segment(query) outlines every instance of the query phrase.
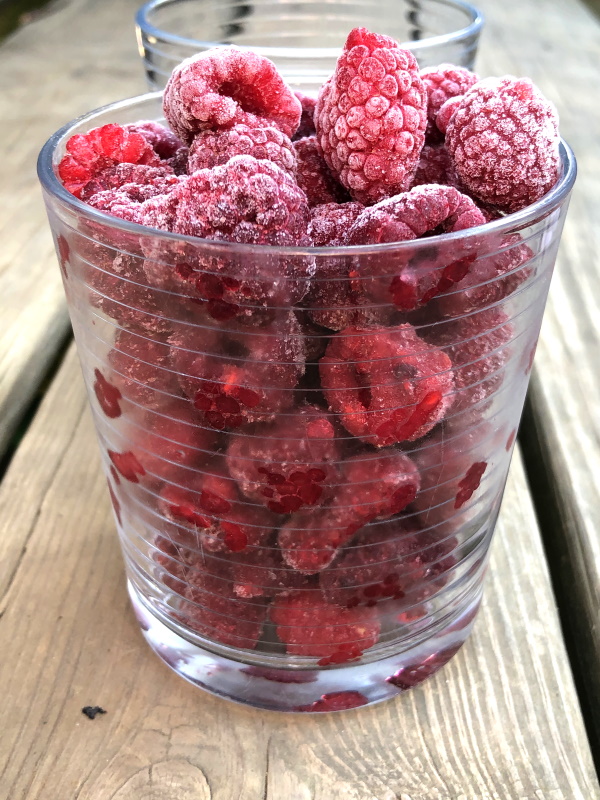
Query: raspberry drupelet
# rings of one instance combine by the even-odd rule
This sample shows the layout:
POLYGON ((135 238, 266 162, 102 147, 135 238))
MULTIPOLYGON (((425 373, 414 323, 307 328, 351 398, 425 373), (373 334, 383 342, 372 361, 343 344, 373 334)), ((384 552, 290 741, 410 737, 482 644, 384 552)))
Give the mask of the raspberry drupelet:
POLYGON ((174 69, 165 89, 163 103, 164 114, 174 132, 185 142, 189 144, 197 134, 205 130, 227 128, 240 123, 252 125, 262 122, 273 125, 289 136, 293 135, 299 126, 302 108, 301 103, 279 74, 271 61, 250 51, 229 47, 209 50, 185 60, 174 69))
POLYGON ((531 204, 543 196, 556 182, 559 170, 559 151, 558 116, 555 108, 529 80, 507 76, 502 78, 489 78, 479 82, 466 93, 451 117, 446 134, 446 145, 453 159, 455 169, 461 182, 474 196, 506 212, 515 212, 531 204))
POLYGON ((420 74, 427 90, 427 116, 428 120, 427 133, 427 142, 434 143, 444 137, 439 135, 436 123, 438 112, 448 99, 463 95, 472 86, 479 81, 479 76, 470 70, 451 64, 443 63, 438 66, 423 69, 420 74))
POLYGON ((328 500, 338 479, 336 463, 340 456, 340 447, 336 437, 331 415, 316 407, 307 405, 277 417, 272 423, 258 427, 241 435, 232 435, 227 453, 227 463, 231 476, 236 479, 243 494, 252 500, 263 504, 276 513, 285 514, 294 512, 305 506, 318 506, 328 500))
POLYGON ((224 130, 206 131, 197 135, 190 146, 188 160, 188 170, 190 174, 200 169, 211 168, 225 164, 235 155, 248 155, 260 160, 267 160, 273 162, 285 172, 293 176, 296 168, 296 157, 295 150, 289 137, 276 127, 265 125, 252 126, 240 123, 224 130))
POLYGON ((314 117, 318 141, 328 166, 355 199, 368 205, 406 190, 410 185, 424 141, 427 118, 427 95, 415 58, 409 51, 401 49, 393 39, 370 32, 364 28, 355 28, 349 35, 333 75, 320 90, 314 117))
POLYGON ((153 166, 160 166, 161 162, 151 146, 141 134, 116 124, 109 124, 91 130, 84 134, 75 134, 67 141, 66 152, 58 166, 58 174, 65 188, 79 198, 82 190, 89 181, 95 178, 103 171, 120 163, 143 164, 153 166))
POLYGON ((296 173, 296 178, 298 185, 306 195, 309 207, 312 207, 327 203, 340 203, 350 200, 348 193, 331 173, 319 150, 316 136, 310 136, 293 143, 293 147, 297 162, 296 173))
POLYGON ((326 601, 319 590, 310 590, 277 597, 269 609, 269 617, 276 626, 277 635, 281 641, 285 643, 287 654, 319 658, 320 665, 345 663, 360 658, 364 651, 376 644, 379 638, 380 624, 375 609, 363 608, 349 609, 326 601))
POLYGON ((380 447, 404 441, 413 441, 425 435, 444 417, 452 405, 454 384, 451 360, 445 353, 419 338, 411 325, 404 324, 393 328, 348 328, 333 336, 324 357, 320 360, 320 371, 323 391, 331 409, 339 416, 339 420, 350 433, 368 443, 380 447))

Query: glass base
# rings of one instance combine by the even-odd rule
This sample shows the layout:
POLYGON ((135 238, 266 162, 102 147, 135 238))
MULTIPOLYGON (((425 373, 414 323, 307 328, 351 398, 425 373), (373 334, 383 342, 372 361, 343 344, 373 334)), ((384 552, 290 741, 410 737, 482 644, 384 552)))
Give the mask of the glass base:
POLYGON ((457 614, 446 627, 418 645, 376 661, 315 669, 276 666, 257 656, 255 663, 238 661, 213 652, 187 640, 151 611, 134 585, 128 580, 128 588, 135 613, 147 642, 157 655, 179 675, 198 687, 218 696, 243 704, 268 710, 292 712, 314 712, 339 711, 377 703, 394 697, 421 683, 442 668, 458 651, 469 635, 479 606, 480 594, 457 614))

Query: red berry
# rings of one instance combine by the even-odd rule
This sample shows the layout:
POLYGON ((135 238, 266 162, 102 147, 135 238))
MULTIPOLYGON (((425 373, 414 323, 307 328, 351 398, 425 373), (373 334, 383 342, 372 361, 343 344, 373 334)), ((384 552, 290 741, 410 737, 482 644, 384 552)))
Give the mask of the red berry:
POLYGON ((332 337, 325 356, 319 361, 323 391, 331 409, 339 415, 340 421, 350 433, 369 443, 379 447, 403 441, 413 441, 423 436, 443 418, 452 404, 454 386, 451 361, 445 353, 420 339, 412 326, 407 324, 392 328, 348 328, 332 337))
POLYGON ((320 664, 329 663, 341 663, 355 660, 361 657, 364 651, 376 644, 379 638, 380 624, 375 610, 366 608, 348 609, 325 601, 321 592, 317 590, 308 590, 300 592, 293 592, 286 596, 279 595, 270 607, 269 617, 275 623, 278 637, 286 644, 286 650, 289 654, 321 658, 320 664))
POLYGON ((454 171, 452 160, 444 144, 434 145, 424 145, 413 181, 412 187, 424 184, 436 184, 452 186, 458 189, 459 185, 458 179, 454 171))
POLYGON ((98 401, 104 413, 110 418, 118 418, 122 413, 119 402, 122 397, 121 393, 118 388, 110 383, 104 376, 100 370, 96 368, 94 371, 95 379, 93 386, 98 401))
POLYGON ((296 157, 291 140, 278 128, 266 125, 252 126, 245 124, 238 124, 228 129, 202 132, 195 137, 190 147, 188 161, 188 170, 190 174, 200 169, 211 168, 225 164, 234 156, 241 155, 251 156, 259 160, 267 160, 275 164, 285 172, 293 176, 296 168, 296 157))
POLYGON ((139 477, 145 475, 145 471, 135 455, 130 451, 120 453, 111 450, 107 450, 109 457, 116 469, 124 478, 133 483, 139 483, 139 477))
POLYGON ((486 471, 487 463, 483 461, 473 463, 469 468, 464 476, 458 484, 459 490, 455 498, 454 508, 459 509, 468 501, 479 486, 484 472, 486 471))
POLYGON ((122 198, 122 193, 126 195, 132 203, 140 203, 154 196, 168 192, 179 180, 168 166, 149 166, 141 164, 122 163, 108 168, 99 173, 84 186, 80 195, 81 199, 102 210, 108 210, 109 201, 111 197, 122 198), (94 198, 98 193, 104 193, 101 198, 94 198))
POLYGON ((270 547, 250 547, 232 559, 232 575, 235 595, 242 598, 268 597, 295 589, 304 589, 314 587, 314 579, 304 575, 286 565, 278 548, 270 547))
POLYGON ((350 199, 346 191, 331 173, 319 150, 316 135, 294 142, 293 147, 297 162, 296 178, 298 185, 305 193, 310 207, 316 206, 327 203, 341 203, 350 199))
POLYGON ((298 90, 293 93, 300 102, 302 110, 300 123, 298 128, 293 137, 293 141, 312 136, 316 133, 314 122, 314 116, 316 104, 316 98, 308 96, 298 90))
POLYGON ((364 28, 355 28, 349 35, 332 77, 321 88, 315 113, 315 124, 319 143, 328 166, 356 200, 369 204, 406 190, 409 186, 424 142, 427 96, 414 56, 389 37, 372 33, 364 28))
POLYGON ((66 152, 58 166, 59 176, 66 189, 78 197, 85 184, 103 171, 119 163, 145 164, 153 166, 160 166, 160 160, 144 137, 117 124, 110 124, 91 130, 84 134, 75 134, 66 142, 66 152))
POLYGON ((385 680, 391 684, 404 691, 419 685, 438 671, 456 654, 462 645, 462 643, 445 649, 426 658, 424 661, 407 666, 400 669, 393 675, 385 680))
POLYGON ((301 103, 279 75, 275 66, 271 61, 251 51, 228 47, 206 51, 184 61, 174 69, 164 92, 163 107, 166 119, 179 137, 189 144, 197 133, 210 129, 228 128, 240 123, 253 125, 260 121, 274 125, 290 137, 297 129, 301 116, 301 103))
POLYGON ((451 117, 462 101, 462 95, 459 96, 451 97, 442 105, 436 116, 436 126, 440 133, 445 136, 451 117))
POLYGON ((329 497, 333 486, 337 481, 336 463, 341 453, 330 415, 313 406, 305 406, 277 417, 273 423, 256 427, 251 434, 232 435, 227 455, 227 462, 230 473, 237 481, 242 492, 250 499, 263 504, 276 513, 285 514, 306 506, 322 505, 329 497))
POLYGON ((446 145, 453 159, 457 174, 462 184, 478 198, 507 212, 514 212, 531 204, 543 196, 556 182, 559 169, 559 151, 558 116, 555 108, 529 80, 507 76, 502 78, 488 78, 476 84, 465 94, 450 120, 446 135, 446 145))
POLYGON ((146 120, 128 124, 123 126, 128 130, 142 135, 161 159, 166 160, 172 158, 182 146, 181 140, 170 130, 156 121, 146 120))
POLYGON ((330 202, 323 204, 317 205, 311 209, 308 233, 315 247, 334 246, 345 245, 347 233, 353 223, 364 208, 362 204, 355 202, 340 203, 330 202))
POLYGON ((451 64, 443 63, 436 67, 427 68, 421 71, 421 77, 426 87, 427 95, 428 138, 435 137, 435 132, 437 116, 441 108, 448 99, 463 95, 472 86, 479 81, 479 76, 465 68, 451 64))
POLYGON ((368 699, 362 694, 353 690, 348 690, 344 691, 323 694, 320 699, 316 700, 311 704, 299 706, 294 710, 304 712, 327 712, 347 710, 353 709, 368 704, 368 699))

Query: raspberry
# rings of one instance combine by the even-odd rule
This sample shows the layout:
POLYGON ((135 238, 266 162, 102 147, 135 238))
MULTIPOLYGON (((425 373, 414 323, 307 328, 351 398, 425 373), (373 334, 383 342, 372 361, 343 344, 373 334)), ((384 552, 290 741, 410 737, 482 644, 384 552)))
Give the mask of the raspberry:
POLYGON ((375 645, 379 639, 380 625, 375 610, 364 608, 348 609, 325 601, 321 592, 317 590, 310 590, 277 597, 269 609, 270 620, 275 623, 278 637, 285 643, 287 654, 320 658, 319 665, 342 663, 360 658, 365 650, 375 645))
POLYGON ((456 540, 452 538, 441 541, 430 532, 420 532, 412 519, 400 519, 364 528, 354 537, 351 546, 342 550, 329 569, 320 573, 320 586, 328 600, 349 607, 360 605, 373 606, 391 600, 394 613, 433 593, 445 582, 444 574, 455 565, 456 559, 448 555, 456 544, 456 540))
POLYGON ((176 151, 174 155, 165 162, 173 171, 177 176, 186 175, 188 172, 188 168, 189 148, 186 146, 182 146, 176 151))
POLYGON ((128 435, 132 439, 131 448, 137 460, 142 466, 148 482, 154 483, 158 480, 179 480, 195 475, 191 470, 201 466, 210 458, 217 439, 213 431, 200 426, 200 417, 188 403, 174 398, 169 404, 161 408, 160 412, 146 411, 139 422, 129 428, 128 435))
POLYGON ((309 207, 312 207, 327 203, 341 203, 350 199, 346 190, 342 187, 331 173, 319 151, 316 136, 311 136, 292 143, 297 162, 296 177, 298 185, 304 192, 307 198, 309 207))
POLYGON ((235 484, 218 463, 211 463, 207 468, 212 472, 197 472, 186 480, 186 487, 166 483, 161 491, 159 501, 159 510, 170 520, 193 531, 196 550, 212 552, 239 552, 265 544, 275 526, 275 516, 263 508, 250 505, 241 501, 235 484))
POLYGON ((136 457, 131 451, 119 452, 113 451, 109 449, 107 452, 110 459, 119 474, 127 480, 133 483, 139 483, 140 476, 145 476, 145 470, 136 457))
POLYGON ((339 548, 352 538, 356 532, 367 523, 376 519, 386 519, 402 510, 413 501, 420 485, 417 469, 409 457, 397 451, 352 457, 342 463, 340 483, 331 505, 323 510, 304 510, 294 515, 279 531, 279 542, 285 561, 297 570, 307 574, 315 573, 325 568, 332 562, 339 548))
POLYGON ((444 350, 450 358, 453 364, 456 397, 452 408, 453 414, 479 405, 498 390, 503 380, 503 369, 510 356, 510 351, 506 346, 514 335, 505 313, 497 308, 492 308, 446 323, 433 325, 429 330, 425 329, 422 334, 426 341, 444 350))
POLYGON ((270 60, 250 51, 243 51, 233 47, 211 49, 184 61, 174 69, 164 92, 163 106, 165 117, 177 135, 186 143, 190 143, 197 133, 210 129, 227 128, 240 123, 254 125, 261 121, 275 126, 290 136, 297 130, 301 116, 301 103, 285 83, 270 60))
POLYGON ((100 173, 119 163, 145 164, 152 166, 160 166, 160 160, 143 136, 116 124, 110 124, 90 130, 84 134, 75 134, 66 142, 66 152, 58 166, 58 174, 65 188, 77 197, 86 184, 100 173))
POLYGON ((168 192, 178 181, 172 170, 166 165, 161 167, 124 163, 112 166, 103 171, 86 183, 79 196, 82 200, 98 207, 100 206, 99 202, 92 202, 96 194, 113 190, 124 192, 131 201, 140 203, 151 197, 168 192))
POLYGON ((436 118, 436 125, 440 133, 445 136, 449 122, 456 109, 460 104, 462 100, 462 94, 448 99, 442 106, 438 112, 436 118))
POLYGON ((349 35, 333 75, 320 90, 315 113, 317 137, 328 166, 355 199, 367 205, 406 190, 410 185, 424 141, 427 97, 425 87, 420 77, 416 60, 410 52, 402 49, 390 37, 374 34, 363 28, 355 28, 349 35))
POLYGON ((94 371, 95 381, 93 385, 94 391, 101 407, 106 416, 110 418, 118 418, 122 412, 119 401, 122 397, 120 390, 106 379, 100 370, 96 368, 94 371))
POLYGON ((107 214, 132 222, 143 224, 142 211, 140 203, 136 200, 126 191, 114 189, 104 191, 96 192, 86 202, 91 206, 107 214))
POLYGON ((429 656, 424 661, 401 668, 393 675, 385 679, 391 684, 403 691, 413 688, 426 680, 442 668, 458 651, 462 645, 462 644, 452 646, 429 656))
POLYGON ((433 146, 425 145, 422 150, 419 162, 412 185, 413 187, 424 184, 437 184, 451 186, 459 189, 459 183, 453 167, 451 158, 444 144, 433 146))
POLYGON ((355 202, 349 202, 340 204, 332 202, 314 206, 310 212, 310 220, 308 228, 308 233, 315 247, 334 246, 343 246, 346 242, 347 233, 349 229, 364 208, 362 204, 355 202))
POLYGON ((157 409, 169 401, 172 396, 180 394, 176 374, 169 370, 169 346, 156 338, 150 339, 125 330, 119 330, 116 335, 113 348, 110 352, 108 358, 114 370, 114 381, 126 398, 132 402, 148 408, 157 409))
POLYGON ((254 127, 244 124, 238 124, 226 130, 206 131, 197 135, 191 144, 188 160, 188 170, 190 174, 200 169, 211 168, 227 163, 233 156, 242 155, 251 156, 259 160, 268 160, 280 167, 283 171, 293 176, 295 172, 296 158, 291 139, 274 126, 260 126, 254 127))
POLYGON ((351 690, 333 692, 324 694, 317 700, 311 704, 298 706, 294 710, 302 712, 329 712, 347 710, 353 709, 368 704, 368 699, 362 694, 357 691, 351 690))
POLYGON ((469 88, 479 81, 479 76, 465 68, 450 64, 444 63, 438 66, 422 70, 420 74, 426 88, 427 96, 428 140, 435 136, 435 132, 437 116, 440 109, 448 99, 464 95, 469 88))
POLYGON ((123 127, 128 130, 142 135, 158 156, 163 160, 167 160, 173 157, 182 146, 181 140, 170 130, 164 126, 152 120, 146 120, 128 124, 123 127))
POLYGON ((316 105, 316 98, 310 97, 299 91, 295 91, 294 94, 301 104, 301 118, 299 126, 293 137, 293 142, 311 136, 316 133, 314 122, 314 116, 316 105))
POLYGON ((254 547, 248 549, 236 556, 232 564, 232 577, 234 584, 234 592, 236 596, 248 599, 256 597, 269 597, 285 591, 314 588, 314 579, 304 575, 292 569, 285 564, 278 549, 270 547, 254 547))
POLYGON ((352 435, 378 447, 404 441, 413 441, 423 436, 444 417, 452 403, 453 379, 451 361, 447 355, 419 338, 411 325, 406 324, 393 328, 348 328, 332 337, 325 356, 319 361, 323 391, 331 409, 338 414, 340 421, 352 435))
POLYGON ((227 462, 230 474, 236 480, 243 494, 252 500, 263 504, 276 513, 285 514, 296 511, 302 507, 320 505, 327 500, 337 479, 336 463, 340 455, 339 445, 335 438, 335 431, 330 415, 313 406, 306 406, 278 417, 272 423, 258 427, 249 435, 232 436, 227 454, 227 462))
POLYGON ((453 159, 457 174, 462 184, 478 198, 508 212, 518 211, 542 197, 556 182, 559 169, 559 153, 558 116, 555 108, 528 79, 519 79, 509 76, 502 78, 489 78, 480 82, 467 91, 448 123, 446 145, 453 159))
POLYGON ((294 315, 290 315, 255 334, 226 333, 211 354, 211 346, 202 342, 203 328, 198 329, 199 344, 190 343, 188 336, 176 332, 171 338, 171 363, 179 375, 180 386, 209 425, 218 430, 233 429, 250 422, 269 421, 280 411, 290 406, 293 400, 293 391, 304 369, 304 344, 299 325, 294 315))

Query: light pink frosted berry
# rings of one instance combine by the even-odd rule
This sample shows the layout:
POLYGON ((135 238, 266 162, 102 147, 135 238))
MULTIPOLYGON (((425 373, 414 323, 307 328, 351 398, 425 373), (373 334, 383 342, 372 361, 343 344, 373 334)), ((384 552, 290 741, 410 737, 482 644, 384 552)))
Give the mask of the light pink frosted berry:
POLYGON ((200 169, 213 167, 224 164, 235 155, 248 155, 258 159, 271 161, 288 173, 293 175, 296 167, 296 159, 292 143, 288 136, 275 127, 264 125, 254 127, 244 124, 238 124, 228 129, 219 131, 207 131, 196 136, 190 148, 188 159, 188 170, 190 174, 200 169))
POLYGON ((451 64, 443 63, 436 67, 427 68, 421 71, 421 77, 426 87, 427 93, 428 134, 434 133, 434 129, 437 125, 437 115, 444 103, 450 98, 461 96, 472 86, 479 81, 478 75, 465 68, 451 64))
POLYGON ((238 123, 253 124, 260 120, 276 126, 290 137, 298 127, 301 116, 301 103, 284 81, 271 61, 253 52, 230 47, 209 50, 185 60, 175 68, 165 89, 163 103, 165 117, 177 135, 185 142, 190 143, 197 133, 208 129, 227 128, 238 123))
POLYGON ((402 50, 393 39, 369 32, 366 28, 355 28, 349 35, 333 75, 323 86, 320 92, 315 113, 317 136, 327 164, 356 200, 369 204, 406 190, 410 185, 424 141, 426 122, 427 95, 415 58, 409 51, 402 50))
POLYGON ((544 195, 557 180, 559 165, 559 151, 558 116, 554 107, 529 80, 508 76, 501 78, 489 78, 478 83, 465 94, 449 122, 446 137, 446 145, 454 161, 455 169, 462 184, 476 197, 507 212, 513 212, 528 206, 544 195))

